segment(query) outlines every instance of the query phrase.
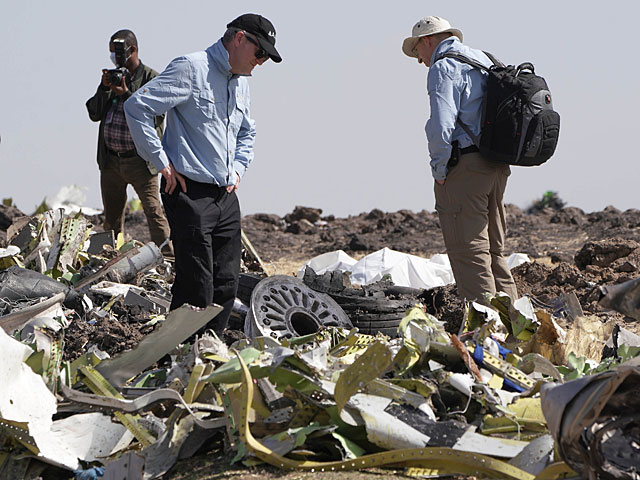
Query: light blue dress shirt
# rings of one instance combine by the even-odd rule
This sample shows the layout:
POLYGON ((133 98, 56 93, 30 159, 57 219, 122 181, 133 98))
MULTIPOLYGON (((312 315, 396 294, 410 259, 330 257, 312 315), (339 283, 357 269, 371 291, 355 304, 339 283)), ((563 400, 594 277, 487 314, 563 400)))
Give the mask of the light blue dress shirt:
POLYGON ((469 48, 461 43, 457 37, 448 37, 437 46, 432 55, 427 80, 427 87, 430 103, 430 116, 425 128, 428 141, 428 146, 431 159, 430 163, 434 180, 445 180, 447 173, 447 163, 451 155, 451 143, 457 140, 460 148, 471 146, 474 142, 457 122, 458 117, 477 137, 481 129, 482 101, 487 79, 487 73, 454 59, 444 58, 434 63, 436 58, 446 52, 457 52, 488 66, 493 64, 482 51, 469 48))
POLYGON ((160 170, 168 165, 170 161, 178 172, 195 181, 223 186, 234 185, 237 179, 236 172, 241 177, 252 160, 255 134, 255 123, 250 117, 250 97, 247 77, 231 74, 228 54, 221 39, 204 51, 193 53, 174 59, 163 72, 134 93, 124 104, 128 125, 139 155, 160 170), (154 117, 166 113, 166 127, 162 140, 158 139, 153 121, 154 117))

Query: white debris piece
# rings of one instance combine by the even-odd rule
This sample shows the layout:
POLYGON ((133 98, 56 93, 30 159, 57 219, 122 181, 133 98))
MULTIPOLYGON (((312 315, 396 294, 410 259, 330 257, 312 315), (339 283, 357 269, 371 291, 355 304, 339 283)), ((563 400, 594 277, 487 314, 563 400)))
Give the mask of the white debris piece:
MULTIPOLYGON (((298 277, 302 277, 308 264, 318 275, 335 270, 350 272, 350 279, 353 284, 367 285, 379 281, 386 275, 390 275, 395 285, 400 286, 427 289, 454 283, 454 279, 449 260, 447 254, 437 254, 428 259, 413 255, 395 251, 385 247, 364 257, 358 261, 354 259, 341 250, 326 253, 313 258, 302 266, 298 273, 298 277)), ((506 260, 510 269, 531 260, 525 254, 515 253, 506 260)))
POLYGON ((0 248, 0 258, 6 257, 10 257, 16 255, 20 253, 20 248, 16 246, 12 245, 10 245, 6 248, 0 248))
POLYGON ((56 194, 50 197, 48 195, 45 200, 46 204, 52 209, 63 208, 66 215, 81 212, 86 215, 96 215, 102 213, 102 210, 100 210, 84 206, 83 205, 86 200, 86 196, 83 190, 87 190, 87 187, 80 187, 76 185, 68 185, 60 188, 60 189, 56 194))
POLYGON ((78 459, 52 433, 52 418, 57 409, 57 402, 55 397, 49 389, 40 375, 35 374, 29 366, 24 362, 33 352, 32 348, 12 338, 0 328, 0 350, 3 354, 0 366, 0 417, 6 420, 26 423, 30 435, 34 440, 39 451, 39 456, 42 460, 65 466, 72 470, 78 468, 78 459))
POLYGON ((100 413, 85 413, 75 415, 53 422, 52 431, 55 437, 78 457, 86 462, 99 461, 104 461, 104 458, 128 446, 135 436, 121 423, 115 423, 110 416, 100 413))

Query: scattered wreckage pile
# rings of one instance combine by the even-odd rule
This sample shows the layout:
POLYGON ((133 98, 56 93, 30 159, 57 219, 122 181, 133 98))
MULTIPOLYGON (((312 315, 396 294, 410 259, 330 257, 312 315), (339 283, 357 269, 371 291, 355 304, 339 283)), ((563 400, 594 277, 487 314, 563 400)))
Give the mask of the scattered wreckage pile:
MULTIPOLYGON (((301 278, 264 274, 263 262, 245 238, 245 262, 254 272, 244 272, 229 332, 221 339, 203 329, 220 310, 216 305, 201 310, 185 306, 168 313, 172 267, 153 243, 125 242, 106 232, 92 234, 92 224, 82 215, 66 216, 59 210, 15 220, 8 226, 0 260, 0 479, 35 478, 161 478, 180 460, 204 451, 221 450, 249 466, 263 462, 286 470, 335 471, 392 466, 417 477, 456 474, 525 480, 536 478, 639 478, 640 430, 638 387, 640 380, 640 338, 614 320, 624 318, 640 321, 640 280, 632 279, 613 285, 589 285, 595 269, 580 271, 595 303, 618 312, 615 317, 585 314, 575 293, 552 296, 525 296, 513 302, 501 294, 461 307, 456 325, 443 321, 443 296, 451 294, 450 286, 428 289, 396 286, 386 278, 369 285, 352 285, 348 274, 333 270, 319 275, 308 267, 301 278)), ((624 261, 608 256, 606 242, 575 261, 597 261, 625 272, 624 261)))

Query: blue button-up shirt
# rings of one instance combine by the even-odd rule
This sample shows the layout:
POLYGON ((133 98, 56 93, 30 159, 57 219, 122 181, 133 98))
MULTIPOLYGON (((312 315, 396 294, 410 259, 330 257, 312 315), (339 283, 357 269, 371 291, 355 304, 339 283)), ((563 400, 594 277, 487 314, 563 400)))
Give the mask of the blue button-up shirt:
POLYGON ((253 158, 253 146, 255 135, 255 123, 250 117, 250 96, 247 78, 232 74, 228 54, 221 40, 205 50, 174 59, 163 72, 134 93, 125 103, 125 111, 128 125, 139 155, 160 170, 171 162, 178 172, 193 180, 223 186, 236 184, 236 172, 241 178, 253 158), (166 127, 162 140, 158 139, 154 125, 154 117, 166 113, 166 127))
POLYGON ((434 180, 445 180, 447 173, 447 163, 451 155, 451 143, 457 140, 460 148, 471 146, 474 142, 457 122, 458 117, 477 137, 481 129, 482 101, 487 79, 487 73, 454 59, 444 58, 434 63, 436 58, 446 52, 457 52, 488 66, 493 64, 482 51, 469 48, 461 43, 456 37, 448 37, 437 46, 432 55, 427 80, 427 87, 430 103, 430 117, 425 127, 431 159, 430 163, 434 180))

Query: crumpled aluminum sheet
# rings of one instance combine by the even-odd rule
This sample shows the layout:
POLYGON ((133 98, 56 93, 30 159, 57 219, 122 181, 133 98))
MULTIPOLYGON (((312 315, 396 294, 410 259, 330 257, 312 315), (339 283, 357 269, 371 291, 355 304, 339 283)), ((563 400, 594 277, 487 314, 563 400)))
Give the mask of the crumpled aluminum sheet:
POLYGON ((598 303, 603 307, 615 310, 636 320, 640 320, 640 278, 636 278, 627 281, 620 284, 603 286, 598 287, 601 295, 602 295, 598 303))
POLYGON ((623 479, 636 480, 640 479, 640 395, 640 358, 636 358, 611 370, 596 375, 584 377, 555 387, 545 388, 542 392, 542 408, 550 430, 555 440, 562 459, 583 478, 596 479, 623 479))

